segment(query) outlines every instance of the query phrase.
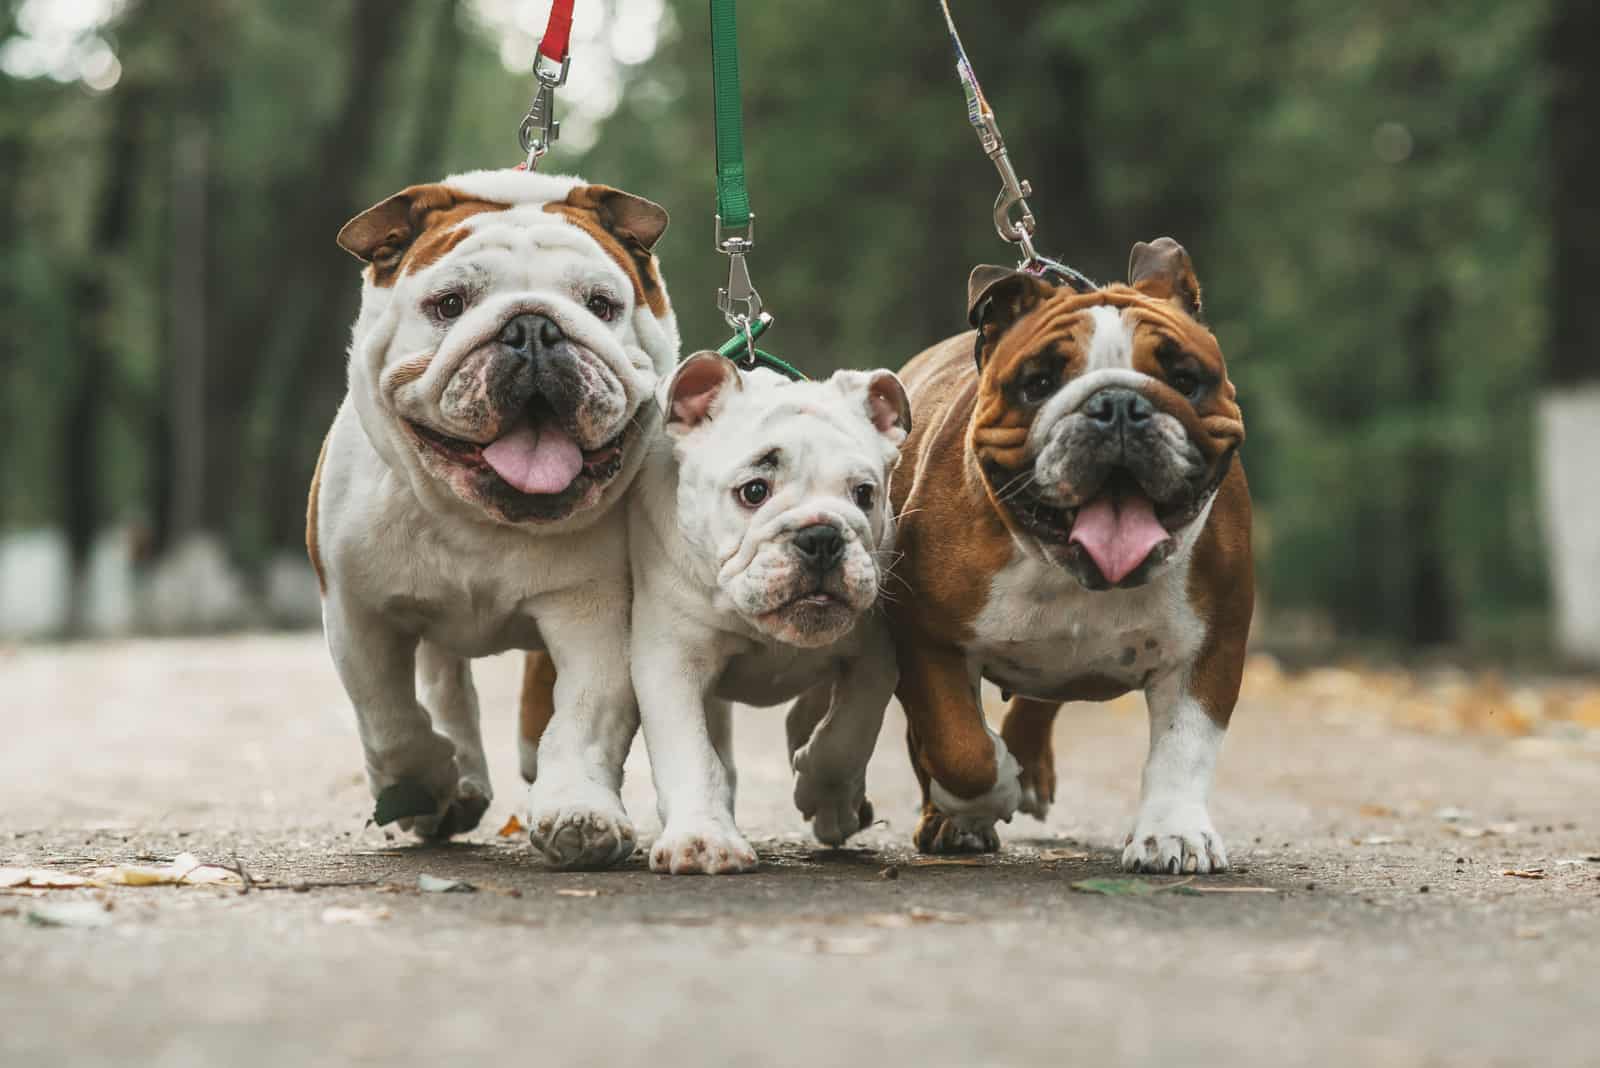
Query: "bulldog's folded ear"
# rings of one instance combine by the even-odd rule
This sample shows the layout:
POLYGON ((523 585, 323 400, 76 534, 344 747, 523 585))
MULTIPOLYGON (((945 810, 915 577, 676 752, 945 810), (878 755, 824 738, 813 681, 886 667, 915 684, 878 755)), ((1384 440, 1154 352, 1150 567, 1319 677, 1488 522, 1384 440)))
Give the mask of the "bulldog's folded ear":
POLYGON ((909 399, 902 383, 894 373, 885 368, 871 371, 842 370, 834 373, 830 380, 848 396, 860 394, 868 418, 876 429, 897 446, 903 442, 912 429, 912 415, 909 399))
POLYGON ((992 265, 979 265, 969 276, 968 293, 969 323, 978 330, 974 355, 980 370, 993 346, 1013 324, 1049 297, 1055 290, 1036 275, 1014 269, 992 265))
POLYGON ((411 186, 385 199, 353 218, 342 227, 337 237, 338 244, 353 255, 374 267, 374 280, 383 285, 390 281, 411 248, 430 226, 450 226, 477 212, 503 209, 506 205, 464 195, 441 182, 411 186))
POLYGON ((1151 243, 1137 242, 1131 252, 1128 273, 1129 285, 1150 297, 1167 300, 1198 321, 1202 314, 1201 288, 1188 253, 1180 244, 1170 237, 1160 237, 1151 243))
POLYGON ((567 204, 593 211, 600 225, 619 238, 633 241, 646 251, 652 250, 667 228, 669 221, 668 213, 663 207, 645 198, 608 186, 596 184, 575 189, 567 197, 567 204))
POLYGON ((712 418, 712 409, 717 399, 725 388, 743 389, 743 384, 736 366, 732 361, 712 351, 701 351, 692 355, 680 364, 671 378, 661 390, 658 398, 668 434, 682 437, 712 418))

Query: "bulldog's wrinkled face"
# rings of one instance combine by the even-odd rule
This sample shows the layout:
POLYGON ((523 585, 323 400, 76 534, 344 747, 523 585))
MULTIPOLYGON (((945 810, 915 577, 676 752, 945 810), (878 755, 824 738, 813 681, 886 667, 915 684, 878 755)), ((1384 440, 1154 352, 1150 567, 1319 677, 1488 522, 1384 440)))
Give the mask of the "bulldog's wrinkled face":
POLYGON ((352 389, 371 399, 400 435, 395 452, 457 498, 497 521, 510 524, 559 522, 595 507, 639 452, 636 414, 657 383, 657 369, 676 347, 675 330, 650 250, 666 227, 666 212, 649 201, 606 187, 513 172, 484 172, 411 188, 380 203, 344 226, 339 243, 369 264, 352 360, 352 389))
POLYGON ((893 530, 888 497, 889 479, 910 426, 910 407, 898 378, 890 371, 840 371, 824 382, 792 382, 765 368, 742 374, 728 359, 706 351, 688 359, 661 391, 661 405, 679 466, 678 507, 680 530, 731 608, 765 635, 787 644, 815 648, 842 639, 875 604, 891 557, 893 530))
POLYGON ((1031 275, 998 268, 977 268, 969 288, 981 373, 980 396, 970 432, 972 448, 994 500, 1015 531, 1093 590, 1144 584, 1193 539, 1245 433, 1219 344, 1199 321, 1200 289, 1186 252, 1167 238, 1134 247, 1129 285, 1114 285, 1086 294, 1053 289, 1031 275))

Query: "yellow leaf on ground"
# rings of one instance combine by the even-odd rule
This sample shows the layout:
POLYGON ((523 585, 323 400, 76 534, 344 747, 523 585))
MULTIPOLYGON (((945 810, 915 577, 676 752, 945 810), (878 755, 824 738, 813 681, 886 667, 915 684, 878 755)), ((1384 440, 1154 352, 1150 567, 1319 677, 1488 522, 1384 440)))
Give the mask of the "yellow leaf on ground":
POLYGON ((514 812, 496 834, 506 838, 518 836, 524 833, 526 829, 514 812))

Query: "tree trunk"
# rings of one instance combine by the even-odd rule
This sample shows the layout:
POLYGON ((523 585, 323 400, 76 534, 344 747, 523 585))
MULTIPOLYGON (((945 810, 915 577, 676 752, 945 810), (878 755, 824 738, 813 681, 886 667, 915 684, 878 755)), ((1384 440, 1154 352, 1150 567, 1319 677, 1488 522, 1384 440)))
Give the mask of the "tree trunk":
MULTIPOLYGON (((354 263, 332 243, 340 227, 360 206, 361 178, 382 126, 385 70, 402 37, 413 0, 356 0, 350 21, 346 93, 340 114, 324 134, 320 145, 317 195, 307 201, 300 190, 282 189, 273 198, 283 220, 279 241, 258 266, 263 289, 238 320, 225 345, 230 373, 209 408, 213 423, 210 441, 231 444, 215 473, 207 502, 212 525, 223 529, 237 509, 240 477, 253 451, 242 429, 260 404, 268 354, 291 361, 283 386, 267 404, 274 442, 265 454, 253 457, 256 471, 272 468, 255 486, 268 503, 277 500, 276 482, 297 483, 302 498, 312 472, 292 450, 278 451, 277 430, 286 421, 331 422, 344 367, 343 321, 353 304, 354 263)), ((289 521, 270 513, 266 518, 275 527, 289 521)))
POLYGON ((1571 658, 1600 664, 1600 466, 1594 459, 1600 455, 1600 317, 1595 316, 1591 288, 1600 271, 1600 107, 1600 47, 1600 8, 1590 0, 1561 0, 1555 6, 1547 44, 1550 84, 1551 214, 1550 332, 1539 412, 1541 486, 1558 646, 1571 658))
POLYGON ((110 296, 107 267, 123 250, 128 231, 143 142, 141 123, 147 95, 142 89, 126 87, 117 94, 112 108, 104 182, 94 216, 90 245, 73 283, 78 374, 70 389, 60 424, 57 453, 60 459, 61 523, 68 543, 72 577, 66 627, 70 634, 80 631, 86 605, 85 572, 95 536, 103 520, 99 479, 103 406, 114 364, 107 309, 110 296))

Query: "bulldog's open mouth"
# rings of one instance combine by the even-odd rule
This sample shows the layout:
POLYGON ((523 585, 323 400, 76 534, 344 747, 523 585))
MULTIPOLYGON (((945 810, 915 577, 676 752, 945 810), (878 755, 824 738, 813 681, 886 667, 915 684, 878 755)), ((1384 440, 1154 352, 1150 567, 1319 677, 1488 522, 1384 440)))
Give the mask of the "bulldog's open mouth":
POLYGON ((634 426, 631 421, 617 435, 596 449, 583 450, 544 402, 535 402, 515 424, 494 441, 484 445, 451 436, 409 419, 405 423, 421 443, 450 463, 493 480, 503 492, 530 497, 546 497, 565 494, 583 480, 592 486, 610 481, 622 468, 626 438, 634 426))
POLYGON ((1012 509, 1028 532, 1043 542, 1057 547, 1064 561, 1090 589, 1140 585, 1154 567, 1169 558, 1177 547, 1176 534, 1198 514, 1198 503, 1184 501, 1164 506, 1150 497, 1130 470, 1114 468, 1097 491, 1076 508, 1051 504, 1031 489, 1017 498, 1012 509))

